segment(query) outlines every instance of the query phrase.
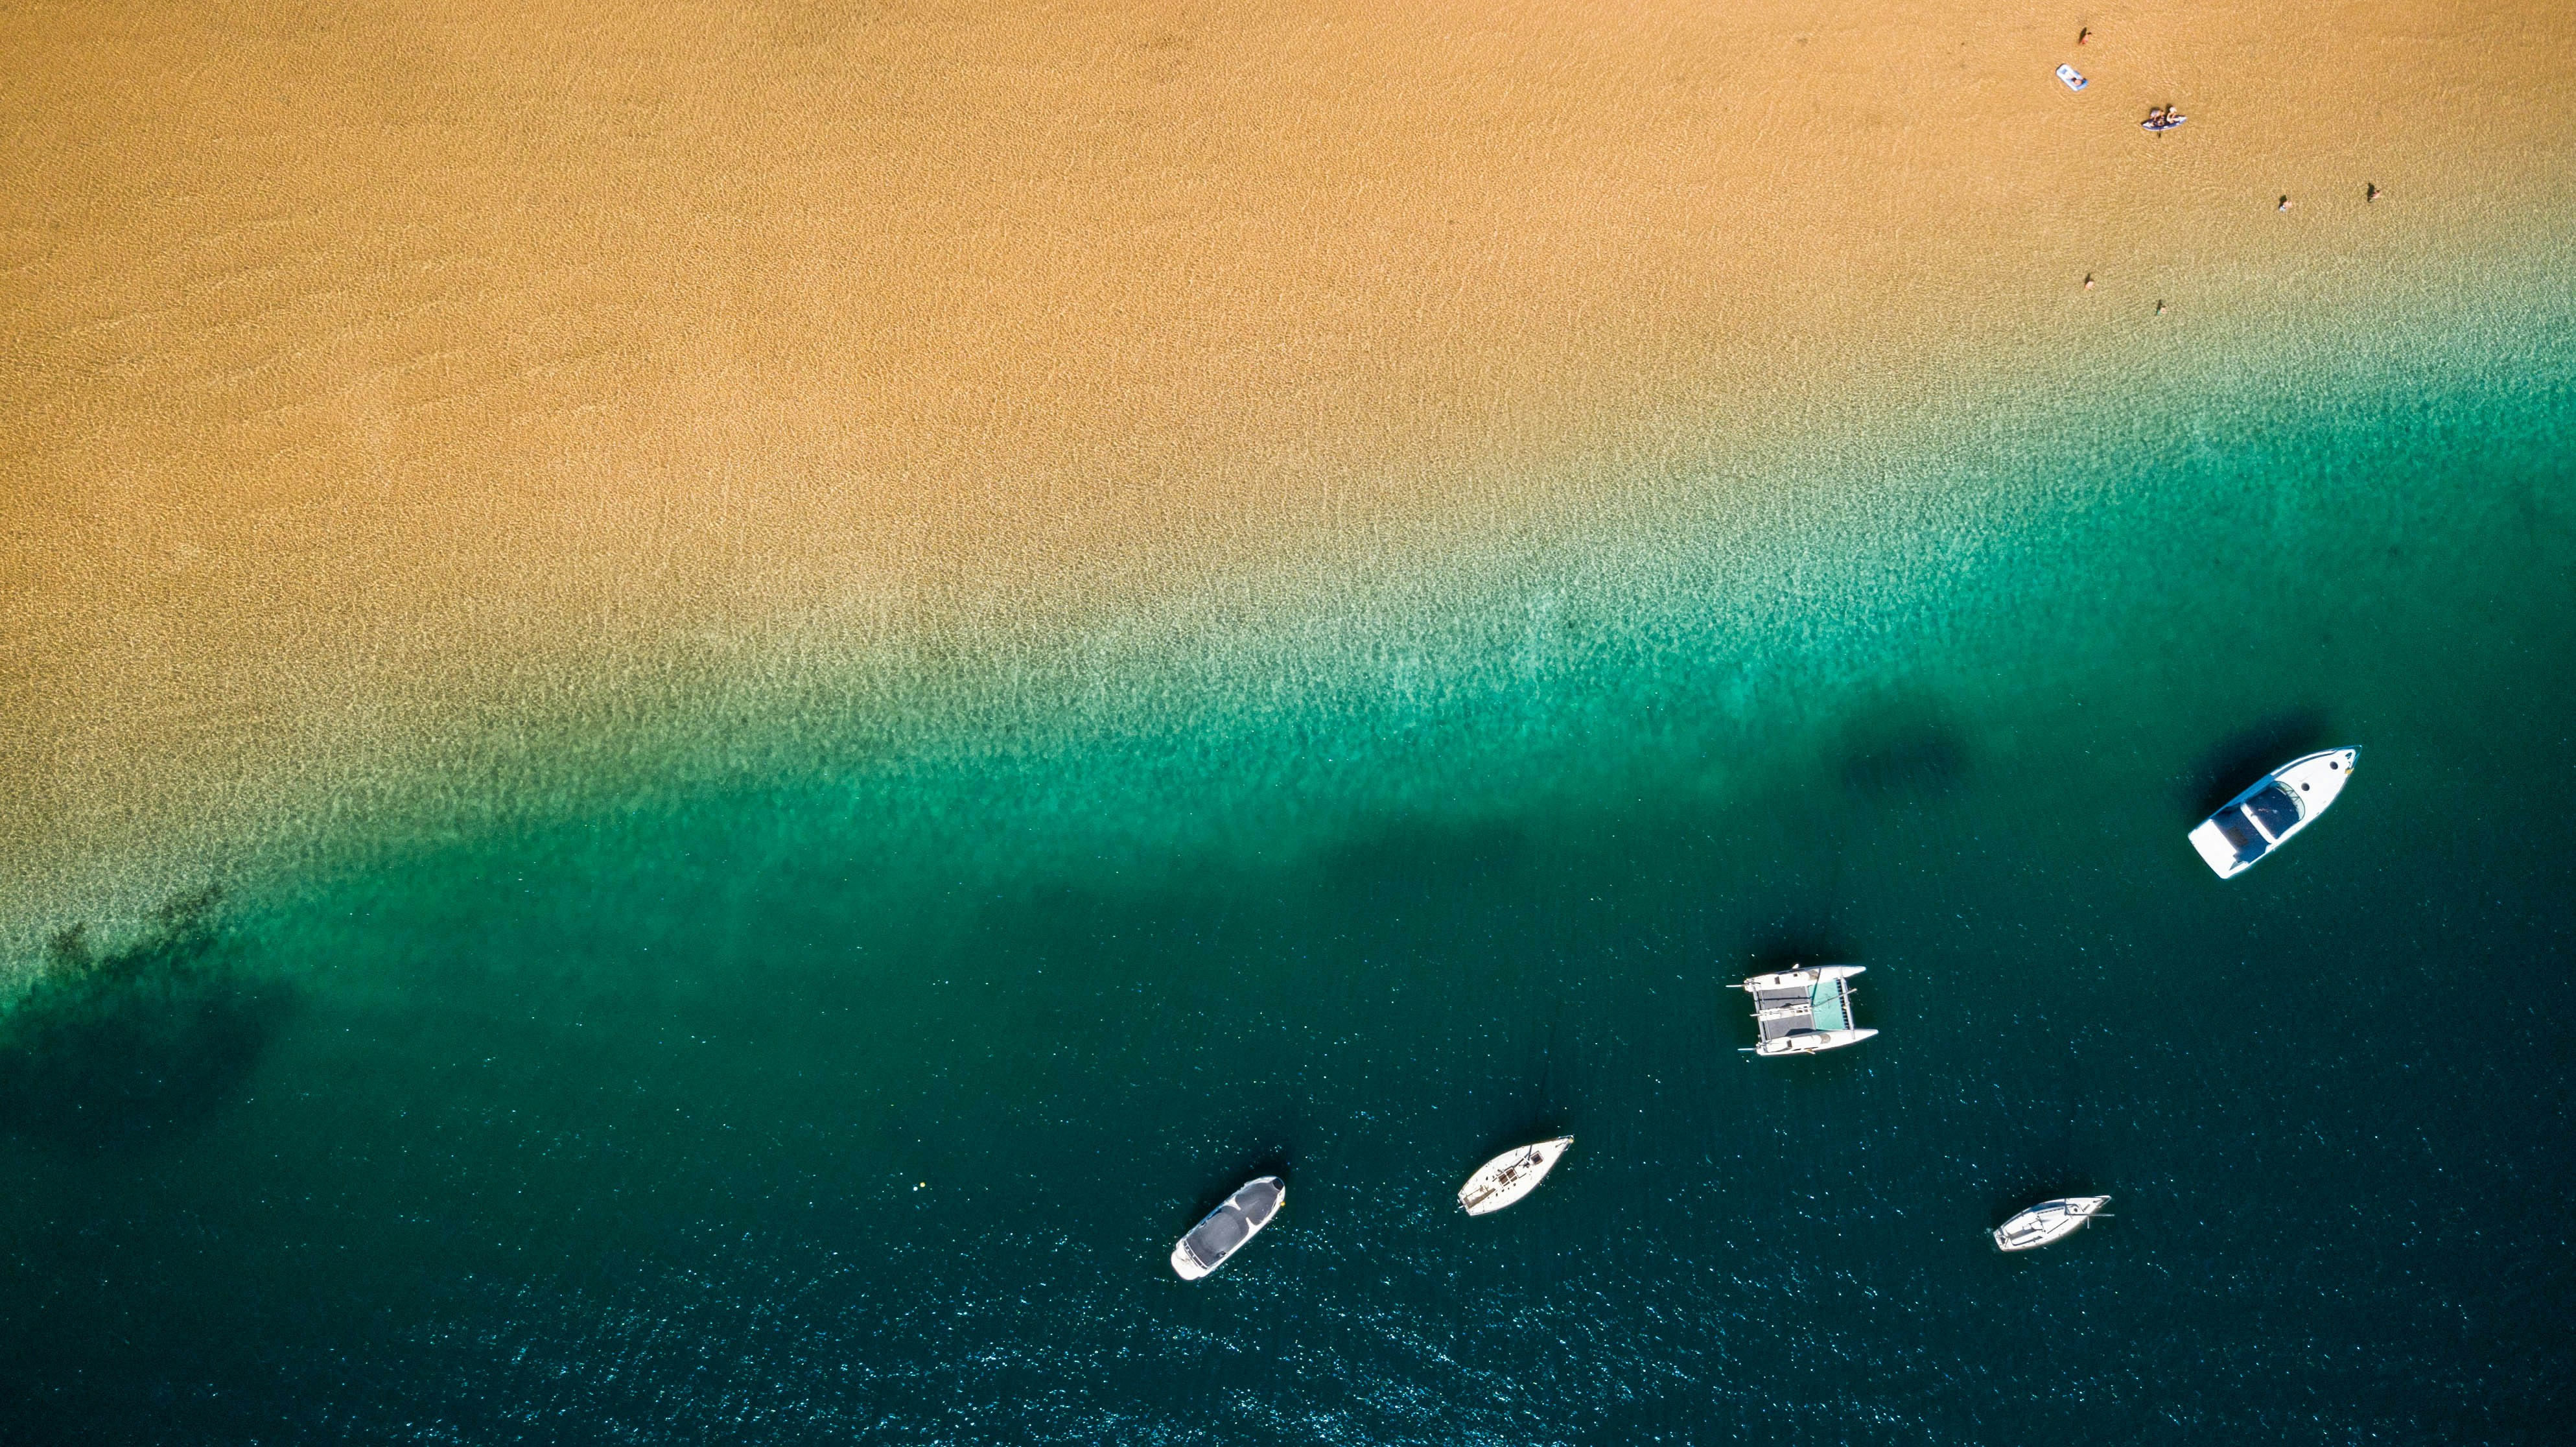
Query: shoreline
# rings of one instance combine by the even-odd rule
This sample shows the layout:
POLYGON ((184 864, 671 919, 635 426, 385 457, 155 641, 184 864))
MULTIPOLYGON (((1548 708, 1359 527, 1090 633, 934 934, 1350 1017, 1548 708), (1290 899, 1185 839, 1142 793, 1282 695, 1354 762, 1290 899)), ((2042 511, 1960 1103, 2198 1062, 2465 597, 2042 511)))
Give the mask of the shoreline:
MULTIPOLYGON (((2441 398, 2499 397, 2562 344, 2538 327, 2526 354, 2460 358, 2435 387, 2422 354, 2381 357, 2287 408, 2266 388, 2231 412, 2188 405, 2219 382, 2148 397, 2058 399, 2036 418, 1951 415, 1899 451, 1868 422, 1834 440, 1785 505, 1758 519, 1706 498, 1692 508, 1660 495, 1622 519, 1471 551, 1446 545, 1357 572, 1335 556, 1273 559, 1274 569, 1034 639, 966 630, 940 659, 790 638, 601 710, 591 695, 564 692, 550 714, 527 710, 441 740, 441 752, 346 753, 296 760, 305 774, 239 782, 179 831, 180 844, 96 851, 90 871, 49 873, 21 847, 8 911, 9 957, 30 958, 50 929, 84 919, 108 932, 211 880, 272 897, 384 860, 523 830, 550 831, 744 789, 838 790, 891 807, 907 777, 931 789, 985 768, 1035 778, 1087 757, 1112 781, 1167 753, 1161 774, 1227 759, 1269 778, 1306 717, 1454 730, 1501 707, 1506 742, 1546 716, 1549 732, 1600 727, 1596 704, 1504 705, 1523 688, 1512 633, 1562 613, 1588 643, 1544 670, 1651 684, 1655 651, 1732 640, 1736 667, 1857 705, 1888 660, 1869 650, 1841 658, 1831 637, 1866 637, 1898 618, 1896 638, 2002 628, 2009 603, 1944 579, 1938 559, 2083 527, 2102 505, 2085 490, 2132 474, 2132 457, 2187 468, 2261 449, 2402 396, 2416 427, 2441 398), (1281 577, 1342 577, 1283 610, 1281 577), (1791 615, 1776 588, 1824 591, 1791 615), (2079 419, 2093 430, 2089 450, 2064 448, 2079 419), (176 869, 176 883, 137 888, 136 875, 176 869), (1991 527, 1967 520, 1997 507, 2009 511, 1991 527), (1730 578, 1746 590, 1700 596, 1730 578), (2190 430, 2161 449, 2177 419, 2190 430)), ((1276 780, 1308 808, 1345 791, 1311 760, 1276 780)), ((1791 731, 1805 703, 1769 723, 1737 718, 1748 738, 1791 731)))
MULTIPOLYGON (((2111 396, 2128 366, 2291 377, 2291 348, 2408 366, 2501 311, 2566 316, 2570 56, 2503 45, 2538 7, 2374 7, 2317 36, 2288 5, 2087 14, 2092 33, 1928 3, 1891 14, 1814 4, 1754 18, 1596 12, 1194 17, 1163 5, 1120 5, 1036 31, 995 17, 801 33, 638 12, 613 42, 526 16, 375 15, 338 34, 183 10, 129 25, 24 19, 0 92, 38 123, 0 251, 0 303, 27 350, 0 382, 0 548, 19 636, 0 731, 24 788, 0 811, 0 864, 31 881, 60 861, 308 851, 421 806, 571 740, 649 774, 672 717, 714 742, 732 701, 863 686, 883 728, 947 672, 1079 669, 1159 632, 1182 655, 1240 620, 1284 634, 1320 597, 1406 597, 1398 585, 1690 527, 1785 528, 1845 497, 1874 455, 1937 447, 1944 420, 2111 396), (2193 127, 2148 138, 2125 110, 2177 98, 2193 127), (2073 97, 2047 74, 2064 58, 2095 80, 2073 97)), ((517 806, 464 791, 445 818, 517 806)))

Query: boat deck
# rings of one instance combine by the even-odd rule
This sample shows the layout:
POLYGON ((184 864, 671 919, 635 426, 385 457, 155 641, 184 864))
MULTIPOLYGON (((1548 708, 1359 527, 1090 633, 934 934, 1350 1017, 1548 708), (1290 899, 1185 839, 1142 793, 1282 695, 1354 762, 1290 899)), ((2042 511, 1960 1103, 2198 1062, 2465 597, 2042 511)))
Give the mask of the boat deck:
POLYGON ((1265 1224, 1276 1210, 1283 1191, 1277 1182, 1264 1177, 1239 1188, 1228 1201, 1201 1221, 1183 1238, 1181 1246, 1201 1268, 1211 1270, 1225 1261, 1265 1224))
POLYGON ((1848 979, 1832 979, 1801 987, 1752 991, 1761 1040, 1766 1042, 1809 1031, 1833 1031, 1851 1028, 1848 979))

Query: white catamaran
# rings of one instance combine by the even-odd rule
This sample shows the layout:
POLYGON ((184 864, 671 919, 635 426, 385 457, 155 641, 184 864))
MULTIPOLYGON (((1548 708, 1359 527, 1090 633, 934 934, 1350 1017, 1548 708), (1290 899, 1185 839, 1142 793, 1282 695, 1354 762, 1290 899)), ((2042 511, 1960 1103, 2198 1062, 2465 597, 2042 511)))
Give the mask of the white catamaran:
POLYGON ((1855 1028, 1852 1023, 1850 978, 1866 970, 1862 965, 1835 965, 1752 976, 1736 986, 1752 995, 1760 1043, 1748 1049, 1760 1056, 1807 1054, 1853 1044, 1879 1033, 1874 1029, 1855 1028))
POLYGON ((1495 1157, 1478 1169, 1458 1194, 1460 1207, 1469 1215, 1489 1214, 1514 1204, 1534 1190, 1573 1143, 1573 1137, 1562 1137, 1513 1149, 1495 1157))

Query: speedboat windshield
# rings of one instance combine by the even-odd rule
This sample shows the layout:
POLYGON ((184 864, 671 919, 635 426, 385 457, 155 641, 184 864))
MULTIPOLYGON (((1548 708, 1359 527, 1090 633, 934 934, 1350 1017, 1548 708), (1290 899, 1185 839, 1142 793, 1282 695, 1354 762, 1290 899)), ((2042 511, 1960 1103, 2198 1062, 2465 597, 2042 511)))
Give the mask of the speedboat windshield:
POLYGON ((2276 780, 2245 800, 2243 806, 2261 825, 2264 831, 2277 840, 2298 822, 2301 814, 2301 806, 2295 794, 2276 780))
POLYGON ((2247 863, 2259 858, 2270 846, 2254 828, 2240 808, 2231 806, 2213 817, 2211 822, 2232 849, 2238 862, 2247 863))

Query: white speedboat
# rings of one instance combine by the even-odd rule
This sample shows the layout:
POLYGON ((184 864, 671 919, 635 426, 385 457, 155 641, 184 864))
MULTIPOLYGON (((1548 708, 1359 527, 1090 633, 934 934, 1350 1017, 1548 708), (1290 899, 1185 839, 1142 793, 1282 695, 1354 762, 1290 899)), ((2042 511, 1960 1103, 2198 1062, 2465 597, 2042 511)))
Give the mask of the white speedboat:
POLYGON ((2222 879, 2240 874, 2312 823, 2338 797, 2356 766, 2358 749, 2346 748, 2314 753, 2292 761, 2257 782, 2192 830, 2188 837, 2197 852, 2222 879))
POLYGON ((1273 1219, 1284 1200, 1285 1184, 1276 1176, 1265 1176, 1246 1183, 1187 1233, 1175 1246, 1170 1259, 1175 1272, 1185 1280, 1197 1280, 1215 1271, 1273 1219))
POLYGON ((1489 1214, 1516 1203, 1536 1188, 1571 1145, 1573 1137, 1562 1137, 1517 1148, 1497 1156, 1478 1169, 1458 1194, 1460 1207, 1469 1215, 1489 1214))
POLYGON ((1749 1050, 1764 1057, 1806 1054, 1853 1044, 1879 1033, 1874 1029, 1855 1028, 1852 1022, 1850 978, 1864 972, 1865 966, 1835 965, 1791 970, 1750 977, 1737 986, 1752 995, 1760 1042, 1749 1050))
POLYGON ((2061 1198, 2042 1202, 2017 1214, 1992 1233, 1999 1249, 2008 1252, 2024 1251, 2047 1245, 2079 1229, 2103 1209, 2111 1198, 2104 1196, 2061 1198))

